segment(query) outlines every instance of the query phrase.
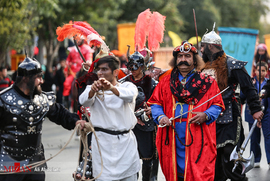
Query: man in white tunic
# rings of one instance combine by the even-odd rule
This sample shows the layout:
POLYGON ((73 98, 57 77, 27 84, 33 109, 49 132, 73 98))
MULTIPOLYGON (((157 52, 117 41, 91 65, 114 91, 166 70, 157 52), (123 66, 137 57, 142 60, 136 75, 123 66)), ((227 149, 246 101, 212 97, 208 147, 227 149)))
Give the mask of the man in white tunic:
MULTIPOLYGON (((79 101, 83 106, 90 107, 90 114, 91 112, 90 120, 95 128, 100 148, 103 161, 103 170, 101 176, 96 180, 109 181, 137 181, 137 173, 140 169, 139 155, 137 149, 137 144, 135 136, 132 131, 137 122, 137 120, 134 114, 135 102, 138 92, 137 87, 130 82, 121 83, 117 82, 117 77, 119 70, 119 60, 113 56, 106 56, 99 59, 95 67, 99 79, 91 85, 87 86, 84 92, 79 97, 79 101)), ((93 156, 92 160, 93 168, 93 176, 95 177, 99 175, 102 166, 97 144, 95 137, 93 135, 92 140, 92 152, 93 156)))

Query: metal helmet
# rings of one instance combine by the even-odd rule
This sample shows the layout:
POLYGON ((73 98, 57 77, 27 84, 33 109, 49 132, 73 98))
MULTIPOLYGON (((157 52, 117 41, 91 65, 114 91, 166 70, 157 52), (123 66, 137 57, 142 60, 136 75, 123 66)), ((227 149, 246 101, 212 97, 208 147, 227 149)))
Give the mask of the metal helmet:
POLYGON ((140 66, 141 67, 145 65, 145 62, 149 62, 148 61, 150 57, 149 56, 145 57, 140 53, 138 52, 137 47, 135 52, 131 55, 129 55, 130 47, 130 45, 127 52, 128 61, 127 66, 127 68, 130 70, 138 70, 140 66))
POLYGON ((19 65, 18 70, 18 76, 30 76, 38 74, 42 72, 41 66, 39 62, 35 59, 32 59, 28 57, 26 57, 23 62, 19 65))
POLYGON ((214 21, 213 30, 210 32, 205 34, 202 38, 201 43, 205 43, 218 45, 222 45, 222 41, 220 36, 214 31, 215 27, 215 23, 214 21))

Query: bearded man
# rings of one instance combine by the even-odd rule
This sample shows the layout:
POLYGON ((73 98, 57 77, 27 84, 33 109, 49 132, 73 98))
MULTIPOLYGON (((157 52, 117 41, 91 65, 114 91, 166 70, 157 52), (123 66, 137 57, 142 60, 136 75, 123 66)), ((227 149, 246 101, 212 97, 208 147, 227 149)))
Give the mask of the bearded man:
POLYGON ((256 119, 260 122, 263 116, 263 114, 256 89, 252 83, 252 81, 245 68, 246 62, 237 60, 230 56, 226 55, 222 48, 221 39, 219 35, 217 35, 213 29, 211 32, 204 35, 201 42, 201 50, 205 64, 205 66, 202 72, 213 76, 216 80, 221 91, 230 86, 222 95, 226 110, 218 117, 216 122, 217 156, 215 172, 215 181, 224 181, 228 178, 235 181, 247 180, 245 174, 241 175, 242 169, 239 165, 233 173, 232 170, 234 166, 234 162, 230 160, 230 155, 236 145, 237 145, 239 149, 244 139, 244 134, 240 111, 239 98, 236 90, 238 85, 240 85, 241 90, 247 98, 247 102, 254 120, 256 119))
POLYGON ((197 49, 190 43, 184 41, 181 45, 175 48, 173 52, 174 60, 174 67, 171 73, 163 78, 158 84, 147 103, 151 106, 152 114, 155 122, 161 126, 168 126, 166 127, 159 127, 157 133, 156 144, 158 151, 161 167, 166 179, 172 181, 214 180, 214 172, 216 155, 215 122, 214 122, 224 107, 220 91, 215 80, 211 77, 199 72, 202 61, 198 55, 197 49))
MULTIPOLYGON (((0 181, 8 181, 12 180, 21 181, 27 181, 31 180, 40 181, 45 181, 45 175, 44 171, 35 171, 31 166, 23 167, 38 161, 44 160, 44 149, 41 142, 42 130, 42 124, 46 117, 57 124, 62 126, 66 129, 72 130, 77 124, 81 124, 83 129, 85 121, 79 119, 78 115, 71 113, 60 104, 55 103, 56 99, 55 95, 51 92, 43 92, 40 85, 43 83, 42 74, 40 63, 30 58, 26 57, 24 61, 19 65, 17 78, 15 84, 4 90, 0 93, 0 132, 1 130, 0 139, 0 170, 6 171, 10 168, 15 168, 10 171, 20 172, 21 173, 5 174, 0 174, 0 181)), ((44 170, 46 164, 42 166, 44 170)))

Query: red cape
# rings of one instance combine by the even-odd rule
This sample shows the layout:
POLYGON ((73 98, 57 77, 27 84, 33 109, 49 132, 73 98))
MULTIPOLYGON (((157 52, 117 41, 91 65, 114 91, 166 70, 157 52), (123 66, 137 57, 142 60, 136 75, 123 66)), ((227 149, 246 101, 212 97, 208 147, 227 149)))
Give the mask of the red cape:
MULTIPOLYGON (((216 126, 215 121, 209 125, 202 123, 203 131, 203 137, 204 141, 203 150, 200 158, 197 164, 195 162, 200 152, 202 140, 202 136, 200 126, 196 124, 191 124, 190 126, 193 137, 193 143, 190 147, 186 147, 184 181, 195 181, 199 180, 210 181, 214 180, 215 169, 216 153, 217 155, 216 146, 216 126)), ((177 181, 177 168, 175 134, 174 130, 172 130, 172 127, 158 128, 156 140, 156 145, 158 150, 161 167, 167 181, 177 181), (169 131, 168 136, 169 140, 169 144, 165 146, 165 141, 167 133, 167 128, 169 131)), ((148 101, 148 105, 154 104, 161 105, 165 114, 169 118, 174 117, 175 113, 175 107, 176 101, 173 96, 170 89, 170 75, 166 75, 159 83, 155 89, 151 97, 148 101)), ((190 110, 208 100, 220 92, 220 91, 215 80, 201 100, 197 104, 188 106, 190 110)), ((212 105, 216 105, 222 107, 222 111, 225 109, 221 94, 217 97, 196 109, 192 112, 202 112, 209 108, 212 105)), ((191 141, 191 137, 186 127, 186 142, 188 145, 191 141)), ((189 121, 189 119, 195 115, 188 113, 187 117, 189 121)), ((175 122, 172 123, 175 125, 175 122)))

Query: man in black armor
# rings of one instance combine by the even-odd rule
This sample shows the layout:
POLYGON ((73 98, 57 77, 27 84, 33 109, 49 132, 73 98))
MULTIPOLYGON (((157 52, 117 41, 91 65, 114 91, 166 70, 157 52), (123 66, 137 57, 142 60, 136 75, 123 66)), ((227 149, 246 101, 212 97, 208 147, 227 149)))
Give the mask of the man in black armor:
POLYGON ((144 70, 145 72, 145 62, 149 62, 148 61, 150 57, 150 53, 148 49, 143 50, 148 52, 145 58, 140 52, 136 51, 130 56, 128 52, 128 59, 127 68, 132 74, 125 78, 123 81, 128 81, 134 83, 137 87, 139 92, 136 101, 135 114, 137 118, 138 122, 134 128, 133 131, 136 137, 138 144, 138 149, 140 157, 143 161, 142 168, 142 181, 156 181, 157 179, 158 166, 159 162, 155 144, 156 130, 156 125, 153 120, 151 114, 151 108, 146 105, 147 100, 151 97, 153 91, 157 83, 154 79, 152 79, 150 75, 145 75, 144 70))
MULTIPOLYGON (((45 171, 35 171, 35 169, 30 166, 24 167, 32 163, 43 160, 45 159, 43 146, 41 142, 42 128, 42 124, 46 117, 57 124, 62 126, 66 129, 71 130, 79 123, 83 128, 85 121, 79 119, 78 115, 71 113, 60 104, 56 103, 56 96, 51 92, 43 92, 40 85, 43 83, 41 66, 39 62, 30 58, 26 57, 24 61, 19 65, 17 78, 15 84, 14 84, 0 93, 0 144, 0 168, 1 172, 0 177, 0 181, 9 181, 13 180, 20 181, 41 181, 45 180, 45 171), (9 171, 20 172, 20 173, 5 174, 4 172, 11 172, 9 171)), ((40 167, 46 168, 46 163, 40 167)))
POLYGON ((221 91, 228 87, 229 87, 222 95, 226 110, 220 115, 216 121, 217 156, 215 172, 215 181, 224 181, 228 178, 234 181, 247 180, 245 174, 241 175, 242 168, 239 165, 233 173, 232 170, 234 162, 230 160, 230 155, 236 145, 237 145, 239 149, 244 139, 244 134, 240 111, 239 95, 236 90, 238 85, 240 85, 241 91, 246 95, 248 104, 253 118, 259 121, 263 118, 263 114, 258 95, 256 89, 253 85, 251 79, 244 66, 248 63, 246 62, 240 61, 230 56, 226 55, 222 48, 221 40, 220 36, 216 34, 213 27, 211 32, 204 35, 201 42, 201 51, 203 55, 203 59, 206 63, 202 72, 212 75, 216 80, 221 91))

